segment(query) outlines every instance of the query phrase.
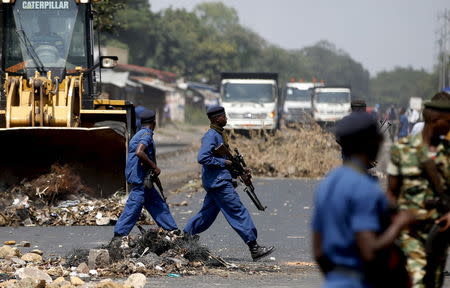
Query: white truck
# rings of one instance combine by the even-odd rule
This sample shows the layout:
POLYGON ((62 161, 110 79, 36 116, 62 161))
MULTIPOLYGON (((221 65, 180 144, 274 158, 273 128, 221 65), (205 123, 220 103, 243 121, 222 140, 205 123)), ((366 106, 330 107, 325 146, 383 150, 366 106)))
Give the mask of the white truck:
POLYGON ((318 87, 314 88, 312 97, 312 101, 313 117, 316 122, 321 123, 329 123, 335 122, 341 119, 347 115, 351 112, 351 91, 349 87, 325 86, 323 87, 318 87))
POLYGON ((325 85, 320 82, 290 82, 286 84, 284 103, 283 108, 284 119, 286 123, 303 122, 308 120, 312 114, 312 102, 311 100, 314 87, 320 87, 325 85))
POLYGON ((227 113, 228 123, 225 129, 250 130, 257 130, 261 129, 268 130, 276 130, 279 126, 279 110, 278 73, 221 73, 220 94, 221 92, 221 104, 227 113))

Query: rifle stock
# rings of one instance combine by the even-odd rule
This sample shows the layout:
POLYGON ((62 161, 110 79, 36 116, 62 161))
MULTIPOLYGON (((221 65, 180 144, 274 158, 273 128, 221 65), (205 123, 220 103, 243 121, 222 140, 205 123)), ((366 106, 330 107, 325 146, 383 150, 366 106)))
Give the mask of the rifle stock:
POLYGON ((227 146, 222 143, 213 151, 214 154, 220 156, 225 156, 232 161, 231 173, 237 175, 242 183, 246 186, 244 190, 255 205, 259 211, 264 211, 268 207, 264 205, 260 201, 255 192, 255 189, 252 183, 251 179, 251 175, 246 168, 247 166, 243 157, 239 152, 237 148, 235 150, 235 155, 233 155, 227 146))

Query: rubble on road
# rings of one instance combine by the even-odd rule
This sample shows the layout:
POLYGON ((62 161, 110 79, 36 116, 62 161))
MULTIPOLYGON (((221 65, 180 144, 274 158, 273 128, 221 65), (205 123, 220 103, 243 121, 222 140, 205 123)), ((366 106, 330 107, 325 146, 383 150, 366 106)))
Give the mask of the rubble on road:
MULTIPOLYGON (((240 273, 249 274, 263 274, 280 271, 280 267, 273 264, 261 263, 241 264, 237 265, 229 263, 211 253, 207 247, 201 245, 196 238, 183 236, 179 231, 168 232, 161 229, 155 229, 145 230, 140 226, 141 234, 115 238, 108 244, 96 249, 86 249, 82 248, 72 251, 64 257, 48 256, 44 252, 41 261, 22 261, 14 255, 22 255, 22 251, 12 254, 7 254, 0 258, 0 287, 26 287, 49 287, 72 287, 67 285, 89 287, 144 287, 148 277, 178 277, 209 274, 223 276, 240 273), (123 281, 113 281, 109 279, 127 279, 123 281)), ((21 247, 19 243, 14 247, 6 245, 0 248, 5 249, 21 247)))
POLYGON ((322 177, 332 169, 341 163, 340 148, 332 134, 324 130, 318 125, 314 123, 306 125, 298 125, 292 128, 285 128, 278 130, 273 134, 268 133, 250 132, 250 135, 244 135, 233 132, 229 135, 229 144, 232 149, 237 148, 244 157, 247 164, 252 170, 252 174, 256 176, 269 177, 322 177))

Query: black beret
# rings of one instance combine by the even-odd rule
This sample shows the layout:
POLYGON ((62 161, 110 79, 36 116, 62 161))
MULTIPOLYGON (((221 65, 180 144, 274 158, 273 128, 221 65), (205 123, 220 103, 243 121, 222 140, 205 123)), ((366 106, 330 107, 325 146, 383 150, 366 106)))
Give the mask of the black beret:
POLYGON ((149 123, 155 121, 156 117, 156 113, 153 111, 147 109, 140 113, 141 123, 149 123))
POLYGON ((356 99, 351 102, 351 107, 354 108, 361 108, 366 107, 366 102, 364 100, 360 100, 356 99))
POLYGON ((207 115, 209 118, 223 114, 225 114, 225 109, 221 106, 213 106, 207 109, 207 115))
POLYGON ((373 132, 373 134, 380 134, 379 129, 376 120, 369 114, 365 112, 353 112, 336 123, 335 132, 336 137, 338 140, 343 137, 346 137, 358 134, 364 132, 373 132))

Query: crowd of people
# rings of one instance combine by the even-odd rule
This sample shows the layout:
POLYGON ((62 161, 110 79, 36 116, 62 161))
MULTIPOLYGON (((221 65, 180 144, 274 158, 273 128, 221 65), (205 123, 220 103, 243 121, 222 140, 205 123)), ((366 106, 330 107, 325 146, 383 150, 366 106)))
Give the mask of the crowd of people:
POLYGON ((389 109, 386 116, 388 121, 398 121, 398 128, 391 148, 387 170, 388 178, 387 192, 383 190, 378 181, 369 171, 376 159, 384 138, 378 119, 361 109, 362 103, 354 103, 352 113, 337 123, 335 131, 336 139, 342 148, 343 165, 330 172, 317 188, 314 201, 315 208, 312 221, 313 239, 313 254, 325 277, 324 287, 402 287, 427 288, 442 287, 448 246, 450 239, 450 199, 450 153, 450 94, 442 90, 425 103, 422 113, 423 127, 420 132, 411 135, 411 124, 407 118, 418 121, 417 115, 408 115, 404 109, 389 109))

